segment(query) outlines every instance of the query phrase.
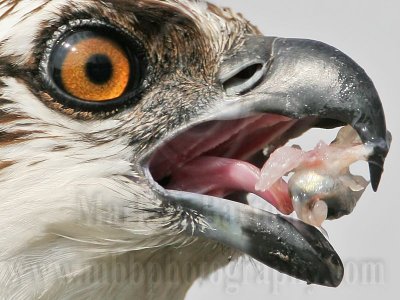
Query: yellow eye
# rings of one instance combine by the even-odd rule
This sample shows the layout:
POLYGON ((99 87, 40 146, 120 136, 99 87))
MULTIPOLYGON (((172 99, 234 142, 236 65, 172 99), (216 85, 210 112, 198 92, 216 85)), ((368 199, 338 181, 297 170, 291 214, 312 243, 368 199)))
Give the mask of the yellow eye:
POLYGON ((144 51, 134 39, 121 32, 112 30, 108 28, 86 28, 70 29, 60 40, 56 40, 51 47, 51 52, 48 58, 43 60, 41 64, 44 75, 44 79, 55 99, 70 107, 100 110, 109 105, 132 100, 140 91, 140 87, 144 77, 145 63, 144 51))
POLYGON ((60 72, 62 85, 68 93, 80 99, 88 101, 105 101, 117 98, 121 96, 127 87, 130 79, 130 63, 126 52, 117 44, 113 41, 102 37, 93 37, 91 38, 86 38, 74 44, 68 44, 68 51, 62 64, 60 72))

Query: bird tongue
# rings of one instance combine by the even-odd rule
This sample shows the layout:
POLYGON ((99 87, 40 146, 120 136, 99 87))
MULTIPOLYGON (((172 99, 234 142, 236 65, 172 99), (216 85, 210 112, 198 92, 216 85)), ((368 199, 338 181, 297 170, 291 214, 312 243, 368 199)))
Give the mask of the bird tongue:
POLYGON ((202 156, 186 164, 172 173, 167 188, 173 190, 179 190, 219 197, 223 197, 235 191, 243 191, 256 194, 270 203, 280 211, 285 214, 289 214, 293 212, 293 208, 291 199, 289 195, 287 184, 283 179, 280 179, 267 190, 263 191, 258 191, 255 187, 261 176, 261 170, 255 166, 247 162, 235 159, 207 156, 202 156))
POLYGON ((221 121, 212 121, 197 125, 171 139, 154 152, 149 164, 149 168, 154 179, 160 183, 165 189, 183 191, 223 198, 235 192, 244 192, 256 194, 270 203, 284 214, 290 214, 293 209, 286 182, 281 179, 267 189, 262 191, 256 190, 256 183, 260 181, 262 171, 257 167, 245 161, 260 151, 266 145, 271 145, 278 141, 282 135, 296 125, 297 121, 284 116, 271 114, 262 114, 241 119, 221 121))

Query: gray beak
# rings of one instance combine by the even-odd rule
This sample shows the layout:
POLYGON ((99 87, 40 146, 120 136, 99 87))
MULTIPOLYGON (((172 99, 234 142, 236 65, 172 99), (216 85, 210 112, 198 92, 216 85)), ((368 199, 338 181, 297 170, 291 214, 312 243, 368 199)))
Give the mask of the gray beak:
POLYGON ((343 265, 337 253, 321 233, 314 227, 297 220, 250 207, 250 206, 223 199, 194 194, 189 194, 184 192, 168 191, 165 195, 167 201, 185 210, 194 212, 204 218, 204 225, 198 224, 187 228, 188 234, 214 240, 229 246, 249 255, 255 259, 279 271, 310 283, 333 287, 338 286, 342 280, 344 272, 343 265))
POLYGON ((232 56, 224 61, 219 76, 228 96, 234 97, 239 95, 241 109, 251 112, 273 112, 298 119, 313 117, 323 120, 325 124, 336 124, 341 123, 351 125, 358 133, 364 143, 373 146, 374 152, 369 159, 372 188, 377 191, 383 170, 384 161, 389 150, 391 137, 387 131, 384 113, 380 99, 372 81, 361 67, 350 58, 338 50, 321 42, 309 40, 262 37, 251 37, 246 42, 243 48, 232 56))
MULTIPOLYGON (((363 69, 347 56, 333 47, 316 41, 267 37, 249 37, 240 48, 231 53, 227 53, 218 73, 218 79, 225 92, 225 100, 218 104, 214 115, 220 119, 237 117, 238 110, 242 115, 258 113, 275 113, 297 119, 314 118, 319 121, 315 126, 334 127, 348 123, 355 128, 364 143, 372 146, 374 150, 369 160, 372 185, 375 191, 378 187, 383 170, 384 161, 390 146, 390 135, 387 131, 383 109, 377 92, 372 82, 363 69)), ((315 228, 299 221, 253 208, 247 205, 219 198, 195 194, 160 189, 156 192, 169 204, 190 212, 194 212, 203 218, 202 224, 191 224, 188 229, 188 233, 215 240, 245 253, 265 264, 279 271, 308 282, 334 287, 340 284, 344 271, 340 258, 324 236, 315 228)))

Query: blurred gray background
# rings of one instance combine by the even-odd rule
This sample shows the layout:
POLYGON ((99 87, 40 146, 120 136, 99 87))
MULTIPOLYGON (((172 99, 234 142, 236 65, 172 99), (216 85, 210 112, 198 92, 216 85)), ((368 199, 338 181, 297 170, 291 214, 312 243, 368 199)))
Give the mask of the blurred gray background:
MULTIPOLYGON (((398 94, 400 83, 400 65, 399 61, 400 47, 400 1, 396 0, 377 1, 343 0, 324 1, 320 0, 277 0, 273 1, 213 0, 215 4, 230 7, 240 12, 260 28, 265 35, 275 36, 308 38, 323 41, 336 47, 350 56, 364 68, 373 80, 380 94, 386 113, 388 126, 394 137, 390 154, 386 162, 386 170, 378 193, 373 193, 370 186, 352 215, 334 222, 327 222, 325 226, 329 234, 331 242, 343 260, 345 267, 345 277, 341 286, 335 289, 316 286, 310 286, 274 271, 252 260, 245 258, 203 280, 197 282, 188 293, 187 300, 222 299, 236 300, 249 298, 254 299, 287 299, 291 297, 298 299, 349 299, 354 296, 358 299, 398 299, 400 280, 400 241, 398 212, 400 208, 400 98, 398 94)), ((312 147, 323 135, 325 141, 330 142, 336 133, 314 132, 305 139, 312 147)))

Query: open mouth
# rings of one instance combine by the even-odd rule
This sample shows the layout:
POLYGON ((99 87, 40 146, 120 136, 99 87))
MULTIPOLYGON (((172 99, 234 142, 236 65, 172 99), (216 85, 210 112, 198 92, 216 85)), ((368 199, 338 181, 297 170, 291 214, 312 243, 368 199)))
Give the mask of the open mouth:
POLYGON ((318 119, 313 117, 297 120, 277 114, 260 113, 251 116, 230 120, 207 121, 189 128, 162 143, 153 150, 143 164, 144 171, 153 189, 162 199, 189 214, 189 220, 185 221, 187 234, 218 241, 245 253, 275 269, 308 282, 337 287, 343 276, 343 266, 338 255, 318 229, 295 219, 284 217, 294 211, 287 183, 282 179, 265 191, 255 190, 261 175, 261 169, 273 151, 283 146, 291 139, 300 136, 312 127, 336 127, 342 125, 339 121, 318 119), (257 195, 274 206, 282 214, 275 214, 249 206, 246 196, 251 193, 257 195), (194 221, 194 216, 201 216, 203 222, 194 221))
MULTIPOLYGON (((247 204, 245 195, 251 193, 257 195, 272 205, 283 214, 288 215, 294 211, 287 184, 282 178, 266 191, 256 190, 256 184, 260 179, 262 167, 272 152, 285 144, 291 139, 297 137, 322 121, 315 118, 309 118, 301 120, 295 120, 281 115, 265 113, 235 120, 211 121, 190 128, 164 144, 154 151, 149 161, 149 170, 152 177, 159 185, 168 190, 173 190, 205 195, 237 201, 247 204)), ((330 121, 330 126, 340 126, 339 122, 330 121)))
MULTIPOLYGON (((215 241, 237 250, 279 271, 310 283, 332 286, 338 286, 343 278, 344 269, 339 256, 315 224, 321 222, 325 210, 328 218, 342 215, 342 208, 348 212, 353 206, 345 207, 350 194, 346 188, 332 198, 335 205, 338 198, 344 199, 336 211, 330 211, 322 206, 305 211, 299 220, 285 216, 295 211, 299 217, 298 206, 293 196, 292 181, 286 183, 281 176, 271 184, 263 185, 259 178, 269 177, 264 167, 275 160, 277 153, 295 153, 296 149, 283 150, 288 141, 301 135, 313 127, 332 128, 347 125, 358 134, 360 145, 371 149, 363 159, 368 161, 372 188, 377 190, 383 171, 384 161, 390 146, 390 135, 387 131, 383 109, 376 89, 364 70, 348 57, 334 48, 316 41, 262 37, 250 37, 244 42, 242 51, 226 55, 216 76, 224 92, 218 99, 209 99, 210 106, 174 132, 168 132, 143 158, 141 166, 153 192, 166 208, 171 208, 181 216, 179 228, 189 236, 215 241), (281 214, 276 214, 248 205, 247 194, 255 194, 274 206, 281 214), (312 217, 312 222, 303 222, 305 217, 312 217), (262 63, 262 68, 252 68, 262 63)), ((297 190, 300 201, 304 187, 299 185, 297 190)), ((290 180, 296 175, 304 179, 297 168, 290 180)), ((297 149, 307 157, 311 153, 297 149)), ((356 182, 349 182, 352 187, 363 181, 356 182)))

